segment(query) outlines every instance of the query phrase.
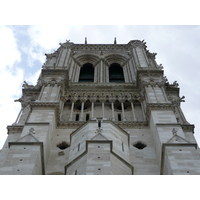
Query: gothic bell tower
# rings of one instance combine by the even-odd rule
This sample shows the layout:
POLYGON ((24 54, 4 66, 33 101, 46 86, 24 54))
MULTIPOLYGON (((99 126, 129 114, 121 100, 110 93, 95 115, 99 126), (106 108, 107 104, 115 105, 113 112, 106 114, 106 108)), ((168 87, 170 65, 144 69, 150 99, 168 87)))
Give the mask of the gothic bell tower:
POLYGON ((177 82, 170 84, 164 75, 163 66, 156 63, 156 53, 149 53, 145 41, 133 40, 126 44, 117 44, 116 38, 113 44, 88 44, 86 39, 84 44, 78 44, 68 41, 61 43, 59 48, 54 52, 46 55, 46 61, 42 67, 41 73, 35 86, 24 82, 22 92, 22 97, 16 101, 21 102, 21 110, 16 120, 12 125, 7 127, 8 131, 8 137, 0 153, 0 174, 9 174, 78 175, 154 175, 200 174, 200 156, 198 146, 193 135, 194 125, 188 123, 181 109, 180 105, 184 98, 179 96, 179 88, 177 82))

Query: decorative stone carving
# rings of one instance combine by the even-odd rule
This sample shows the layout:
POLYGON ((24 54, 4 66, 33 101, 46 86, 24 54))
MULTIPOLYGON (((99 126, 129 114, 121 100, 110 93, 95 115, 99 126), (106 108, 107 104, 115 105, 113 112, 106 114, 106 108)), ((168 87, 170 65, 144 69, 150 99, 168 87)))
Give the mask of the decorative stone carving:
POLYGON ((128 44, 128 46, 133 47, 139 47, 139 46, 144 47, 145 50, 147 46, 146 47, 146 42, 143 41, 145 40, 139 41, 141 40, 131 40, 128 44))
POLYGON ((49 82, 50 86, 55 86, 53 85, 57 84, 57 81, 54 79, 53 79, 49 82))
POLYGON ((30 128, 29 130, 29 134, 35 134, 35 129, 34 128, 30 128))
POLYGON ((177 81, 174 81, 172 85, 173 86, 176 88, 178 88, 179 84, 178 85, 177 81))
POLYGON ((29 88, 27 89, 31 88, 35 88, 34 87, 33 85, 29 85, 25 80, 24 83, 22 86, 23 87, 26 89, 29 88))
POLYGON ((71 40, 66 40, 66 42, 64 43, 58 43, 62 46, 60 47, 67 48, 71 47, 75 44, 69 41, 71 40))
POLYGON ((177 135, 177 132, 178 130, 174 128, 172 130, 172 134, 175 135, 177 135))
POLYGON ((171 102, 172 102, 172 103, 177 105, 178 104, 179 106, 180 102, 185 102, 184 98, 186 97, 184 96, 180 97, 182 98, 178 97, 173 98, 171 102))
POLYGON ((157 54, 158 53, 150 53, 148 49, 146 52, 148 57, 151 57, 149 58, 155 59, 155 58, 157 54))

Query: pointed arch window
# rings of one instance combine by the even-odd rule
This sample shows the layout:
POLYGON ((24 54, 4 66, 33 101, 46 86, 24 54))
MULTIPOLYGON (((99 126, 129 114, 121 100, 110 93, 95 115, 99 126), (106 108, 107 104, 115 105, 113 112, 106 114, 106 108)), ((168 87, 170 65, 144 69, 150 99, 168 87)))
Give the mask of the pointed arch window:
POLYGON ((80 72, 79 81, 80 82, 94 82, 94 68, 92 64, 90 63, 85 63, 81 68, 80 72))
POLYGON ((124 79, 123 69, 120 64, 116 63, 114 63, 110 65, 109 70, 109 82, 125 82, 124 79))

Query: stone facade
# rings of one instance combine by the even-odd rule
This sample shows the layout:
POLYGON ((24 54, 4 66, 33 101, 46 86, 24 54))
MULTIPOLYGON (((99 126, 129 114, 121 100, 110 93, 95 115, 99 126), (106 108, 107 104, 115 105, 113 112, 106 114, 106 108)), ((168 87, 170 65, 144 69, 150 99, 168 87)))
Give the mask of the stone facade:
POLYGON ((18 99, 22 106, 21 110, 16 120, 12 125, 7 127, 8 131, 8 136, 0 153, 0 174, 50 175, 131 175, 200 174, 200 156, 198 146, 193 135, 194 125, 188 124, 179 104, 185 99, 179 96, 179 89, 177 81, 171 84, 163 74, 163 66, 157 64, 155 59, 156 53, 148 52, 145 41, 133 40, 126 44, 100 44, 75 44, 69 41, 62 43, 54 53, 46 54, 46 61, 43 65, 37 84, 33 86, 24 81, 22 98, 18 99))

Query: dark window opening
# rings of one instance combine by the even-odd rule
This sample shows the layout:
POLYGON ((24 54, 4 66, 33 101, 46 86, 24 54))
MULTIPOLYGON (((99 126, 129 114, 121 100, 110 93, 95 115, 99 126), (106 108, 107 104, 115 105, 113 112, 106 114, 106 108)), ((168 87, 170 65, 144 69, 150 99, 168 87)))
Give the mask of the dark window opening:
POLYGON ((86 114, 86 121, 90 120, 89 119, 89 114, 86 114))
POLYGON ((144 149, 147 145, 144 143, 139 141, 139 142, 134 143, 133 146, 141 150, 142 149, 144 149))
POLYGON ((121 111, 122 109, 121 104, 117 99, 114 104, 114 108, 121 111))
POLYGON ((59 143, 58 142, 57 147, 60 148, 62 150, 63 150, 69 147, 70 145, 66 142, 64 141, 59 143))
POLYGON ((78 143, 78 152, 80 149, 80 143, 78 143))
POLYGON ((98 128, 101 128, 101 120, 98 120, 98 128))
POLYGON ((110 65, 109 70, 109 82, 125 82, 124 79, 123 69, 120 64, 116 63, 114 63, 110 65))
POLYGON ((92 64, 91 63, 87 63, 85 64, 81 67, 79 79, 79 82, 94 82, 94 68, 92 64))
POLYGON ((75 170, 75 175, 77 175, 77 170, 75 170))
POLYGON ((76 121, 79 121, 79 114, 76 114, 76 121))
POLYGON ((124 144, 122 142, 122 150, 124 153, 124 144))
POLYGON ((118 121, 121 121, 121 114, 118 114, 118 121))

